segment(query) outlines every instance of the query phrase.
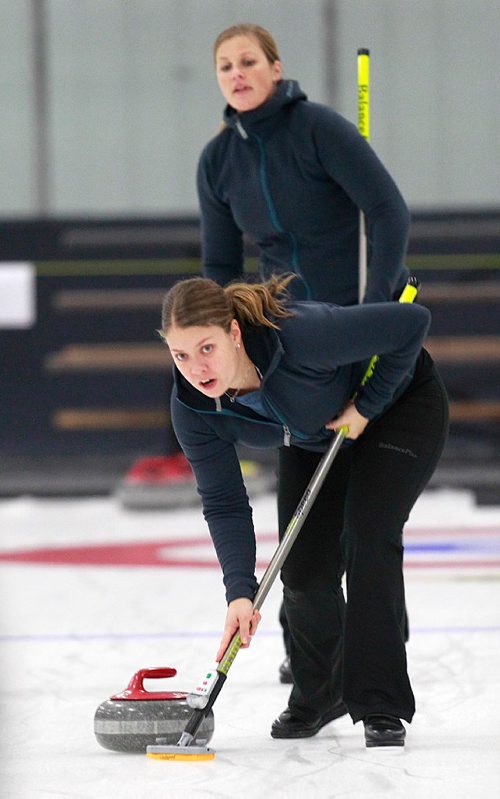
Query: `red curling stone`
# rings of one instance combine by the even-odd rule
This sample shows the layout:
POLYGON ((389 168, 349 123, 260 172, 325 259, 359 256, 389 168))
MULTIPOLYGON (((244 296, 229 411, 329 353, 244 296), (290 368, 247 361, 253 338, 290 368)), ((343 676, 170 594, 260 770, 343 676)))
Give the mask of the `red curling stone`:
MULTIPOLYGON (((187 692, 149 691, 144 687, 144 680, 174 677, 177 673, 176 668, 166 667, 143 668, 136 672, 123 692, 114 695, 97 707, 94 719, 94 730, 97 741, 105 749, 124 752, 145 752, 148 745, 176 745, 193 711, 186 702, 187 692)), ((214 718, 211 709, 202 722, 192 744, 204 747, 211 740, 214 730, 214 718)))

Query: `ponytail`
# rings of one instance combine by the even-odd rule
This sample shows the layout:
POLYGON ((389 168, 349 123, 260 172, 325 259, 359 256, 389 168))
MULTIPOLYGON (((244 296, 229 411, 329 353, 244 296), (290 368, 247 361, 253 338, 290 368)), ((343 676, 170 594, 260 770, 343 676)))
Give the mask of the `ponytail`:
POLYGON ((295 278, 294 273, 280 276, 273 276, 264 283, 251 284, 240 282, 231 284, 224 288, 212 280, 205 278, 194 278, 178 281, 165 295, 162 310, 162 328, 159 332, 163 339, 170 328, 174 326, 182 328, 213 325, 218 326, 229 332, 232 320, 236 318, 240 323, 279 329, 279 325, 269 317, 279 319, 293 316, 286 306, 288 284, 295 278))
POLYGON ((234 317, 241 322, 253 325, 259 325, 272 328, 279 329, 279 325, 272 321, 269 317, 284 318, 292 316, 291 312, 287 310, 285 303, 288 296, 287 286, 296 275, 290 274, 285 276, 272 276, 267 282, 258 284, 236 283, 228 285, 224 290, 234 311, 234 317))

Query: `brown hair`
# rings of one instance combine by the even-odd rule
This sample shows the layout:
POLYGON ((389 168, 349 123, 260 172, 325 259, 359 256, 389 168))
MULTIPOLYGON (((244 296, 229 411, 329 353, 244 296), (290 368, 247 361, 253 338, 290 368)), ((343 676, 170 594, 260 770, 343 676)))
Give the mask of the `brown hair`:
POLYGON ((269 314, 279 319, 293 316, 286 308, 287 286, 296 275, 289 274, 280 276, 274 276, 264 283, 233 283, 223 288, 213 280, 200 277, 178 281, 165 295, 162 310, 162 328, 159 332, 164 339, 169 329, 174 326, 182 328, 213 325, 218 326, 229 332, 232 320, 236 318, 238 322, 258 325, 278 329, 278 325, 269 319, 269 314))
POLYGON ((257 40, 265 55, 269 63, 273 64, 280 59, 277 46, 275 41, 271 34, 263 27, 250 23, 241 23, 229 27, 221 32, 216 38, 213 49, 214 61, 216 60, 217 51, 222 43, 237 36, 250 36, 257 40))

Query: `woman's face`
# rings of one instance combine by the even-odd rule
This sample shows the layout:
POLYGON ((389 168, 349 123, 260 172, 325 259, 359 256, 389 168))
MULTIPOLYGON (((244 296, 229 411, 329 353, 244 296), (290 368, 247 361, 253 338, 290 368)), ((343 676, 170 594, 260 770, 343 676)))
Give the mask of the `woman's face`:
POLYGON ((275 91, 276 83, 281 77, 281 64, 278 60, 272 64, 267 59, 265 54, 257 40, 250 36, 236 36, 223 42, 219 47, 216 53, 216 71, 218 83, 225 100, 238 112, 250 111, 264 103, 275 91))
POLYGON ((220 397, 231 387, 235 386, 240 365, 240 351, 241 333, 237 323, 234 319, 230 331, 226 332, 223 328, 215 325, 181 328, 173 326, 168 331, 165 338, 176 366, 187 381, 203 394, 211 398, 220 397))

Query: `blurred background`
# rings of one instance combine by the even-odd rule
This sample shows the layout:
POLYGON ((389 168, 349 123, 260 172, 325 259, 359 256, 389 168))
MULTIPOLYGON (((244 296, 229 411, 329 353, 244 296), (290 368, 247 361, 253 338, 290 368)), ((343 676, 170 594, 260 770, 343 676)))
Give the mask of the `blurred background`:
MULTIPOLYGON (((197 160, 203 146, 218 130, 224 104, 213 72, 212 43, 222 28, 246 20, 266 26, 277 39, 286 76, 297 79, 311 100, 327 103, 357 124, 357 48, 366 46, 371 52, 371 143, 400 187, 414 217, 407 265, 422 283, 420 299, 434 314, 428 347, 438 363, 451 397, 451 435, 433 485, 471 488, 478 503, 500 503, 500 84, 497 62, 500 3, 496 0, 262 0, 0 0, 0 496, 112 494, 136 459, 176 452, 168 415, 169 357, 157 334, 163 293, 179 277, 199 273, 199 224, 195 182, 197 160)), ((255 252, 248 246, 248 270, 255 269, 255 252)))

